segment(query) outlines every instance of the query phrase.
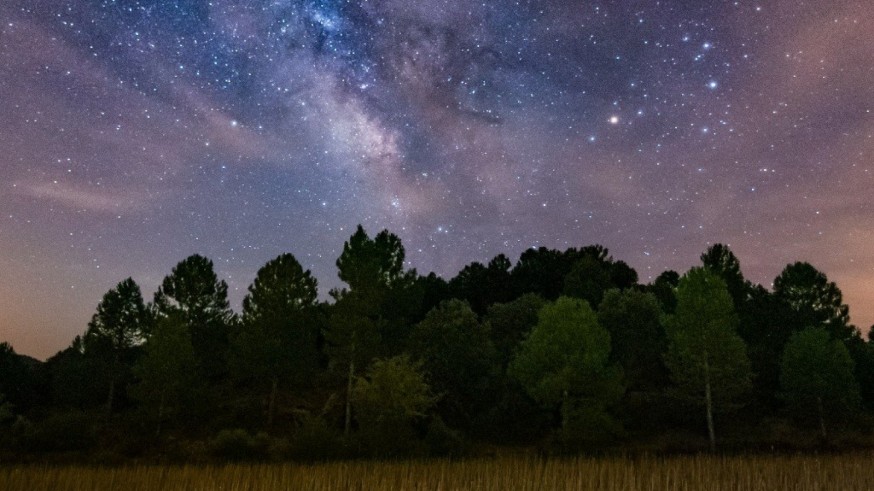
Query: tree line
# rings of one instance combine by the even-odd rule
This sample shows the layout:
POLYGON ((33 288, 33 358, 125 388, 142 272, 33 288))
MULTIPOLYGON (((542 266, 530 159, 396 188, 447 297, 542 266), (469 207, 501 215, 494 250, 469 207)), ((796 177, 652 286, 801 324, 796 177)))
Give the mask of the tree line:
POLYGON ((259 269, 237 314, 230 308, 226 283, 217 277, 211 260, 196 254, 177 263, 148 303, 134 280, 127 278, 104 295, 84 333, 43 364, 16 354, 8 343, 0 344, 0 445, 9 456, 88 455, 98 458, 316 458, 465 454, 495 445, 534 446, 550 451, 621 449, 680 451, 725 448, 807 448, 824 445, 867 444, 874 424, 874 351, 850 322, 839 288, 810 263, 787 264, 769 290, 744 279, 737 257, 723 244, 712 245, 701 255, 701 264, 682 274, 669 270, 643 285, 634 269, 598 245, 564 250, 528 249, 514 265, 505 255, 467 265, 450 281, 404 268, 405 251, 400 239, 386 229, 371 238, 360 225, 335 262, 344 287, 329 291, 330 301, 319 301, 317 279, 290 254, 280 255, 259 269))

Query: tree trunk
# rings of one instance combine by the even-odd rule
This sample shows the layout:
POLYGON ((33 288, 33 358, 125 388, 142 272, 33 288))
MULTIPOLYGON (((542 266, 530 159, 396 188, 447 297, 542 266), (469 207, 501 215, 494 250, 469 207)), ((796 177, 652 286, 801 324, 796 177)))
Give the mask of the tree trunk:
POLYGON ((822 397, 817 397, 818 411, 820 430, 822 439, 824 442, 827 441, 827 434, 824 417, 824 411, 822 397))
POLYGON ((278 377, 274 376, 272 380, 271 392, 270 393, 268 405, 267 424, 268 428, 271 428, 273 425, 276 409, 276 402, 278 387, 278 377))
POLYGON ((566 389, 563 393, 561 405, 561 427, 563 431, 566 431, 568 426, 569 420, 569 413, 570 411, 568 397, 568 392, 566 389))
POLYGON ((713 412, 712 391, 710 377, 709 361, 707 356, 705 353, 704 365, 705 387, 705 397, 706 413, 709 439, 711 452, 715 452, 716 448, 715 431, 713 417, 713 412))
POLYGON ((354 357, 350 359, 347 383, 346 404, 345 413, 344 436, 348 436, 351 426, 351 408, 353 384, 355 364, 354 357))

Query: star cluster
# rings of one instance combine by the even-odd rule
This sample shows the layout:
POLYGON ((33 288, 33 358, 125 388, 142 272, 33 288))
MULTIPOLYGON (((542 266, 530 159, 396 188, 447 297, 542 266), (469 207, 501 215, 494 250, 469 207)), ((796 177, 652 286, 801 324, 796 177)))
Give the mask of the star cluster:
POLYGON ((358 222, 373 232, 386 227, 403 238, 410 267, 451 277, 467 262, 506 253, 513 258, 531 245, 561 248, 599 243, 636 268, 645 282, 667 269, 685 271, 712 242, 729 243, 750 279, 768 285, 788 261, 808 260, 841 286, 857 326, 874 323, 874 168, 874 24, 874 4, 863 1, 584 1, 224 0, 10 0, 0 4, 0 334, 19 351, 44 357, 65 346, 83 328, 103 292, 130 275, 150 293, 175 263, 195 251, 211 257, 238 302, 260 265, 282 252, 291 252, 328 287, 336 285, 334 261, 358 222))

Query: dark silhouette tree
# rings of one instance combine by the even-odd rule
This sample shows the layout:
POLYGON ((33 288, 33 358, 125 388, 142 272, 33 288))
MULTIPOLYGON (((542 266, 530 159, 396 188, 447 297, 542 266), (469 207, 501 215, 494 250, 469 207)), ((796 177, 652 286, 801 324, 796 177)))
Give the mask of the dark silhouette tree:
POLYGON ((133 389, 133 396, 153 411, 156 418, 157 435, 160 435, 165 421, 174 417, 183 417, 198 413, 203 404, 202 396, 206 381, 201 378, 197 359, 191 339, 191 334, 186 321, 180 312, 172 312, 157 320, 153 330, 144 348, 145 352, 135 366, 134 371, 141 381, 133 389))
POLYGON ((522 253, 517 263, 511 272, 511 279, 515 295, 519 296, 525 293, 534 293, 549 301, 553 301, 561 295, 564 287, 564 278, 572 265, 572 261, 568 261, 564 254, 557 250, 541 247, 537 249, 529 249, 522 253))
POLYGON ((531 331, 537 323, 539 312, 546 302, 539 296, 529 293, 507 303, 500 303, 490 306, 485 319, 488 324, 488 331, 498 354, 498 358, 502 369, 506 368, 522 341, 531 331))
POLYGON ((789 305, 796 314, 793 330, 798 331, 808 327, 823 327, 835 338, 846 342, 857 336, 857 331, 849 322, 849 307, 843 303, 842 294, 834 282, 829 282, 826 276, 807 262, 796 262, 786 266, 774 282, 774 293, 777 298, 789 305))
POLYGON ((268 391, 267 425, 272 426, 276 411, 276 400, 280 382, 288 382, 298 386, 310 378, 318 365, 318 327, 313 318, 317 297, 317 282, 309 270, 305 271, 293 255, 283 254, 269 262, 259 270, 243 301, 241 328, 233 335, 230 356, 231 373, 237 378, 266 386, 268 391))
POLYGON ((647 290, 653 293, 658 300, 661 307, 662 311, 668 314, 672 314, 675 310, 677 301, 675 294, 675 290, 679 283, 680 275, 675 271, 669 270, 660 274, 651 284, 647 286, 647 290))
POLYGON ((512 265, 509 259, 504 254, 499 254, 485 266, 477 261, 466 266, 448 283, 452 297, 467 301, 478 315, 483 315, 491 304, 506 302, 512 299, 513 295, 510 280, 510 269, 512 265))
POLYGON ((410 339, 410 352, 414 359, 422 361, 425 372, 434 391, 442 397, 437 407, 449 425, 468 427, 475 416, 489 406, 497 372, 494 349, 486 326, 480 323, 477 316, 466 302, 452 298, 431 311, 424 320, 414 327, 410 339))
POLYGON ((677 303, 676 312, 666 318, 665 328, 669 344, 666 362, 679 393, 693 402, 704 407, 711 450, 715 450, 716 443, 714 413, 718 410, 727 410, 749 389, 751 382, 750 363, 743 340, 736 334, 737 318, 731 297, 723 280, 705 268, 694 268, 681 278, 677 291, 677 303))
POLYGON ((84 338, 86 352, 90 351, 98 357, 103 356, 108 371, 107 376, 109 385, 106 406, 107 417, 112 414, 117 385, 123 381, 132 364, 122 363, 128 359, 132 348, 142 344, 149 330, 151 320, 139 287, 132 278, 127 278, 105 294, 97 307, 84 338))
POLYGON ((38 374, 39 362, 28 357, 18 354, 8 342, 0 342, 0 392, 5 398, 6 403, 17 412, 25 412, 43 401, 44 397, 39 394, 45 389, 40 382, 38 374))
POLYGON ((169 276, 165 277, 154 298, 155 308, 159 318, 177 314, 190 331, 191 340, 198 362, 198 368, 204 377, 212 379, 225 375, 227 364, 228 331, 234 320, 234 315, 230 308, 227 293, 227 283, 217 278, 212 261, 200 255, 192 255, 176 265, 169 276))
POLYGON ((657 391, 664 387, 667 377, 666 369, 663 362, 663 357, 667 347, 667 343, 664 330, 660 322, 661 311, 658 301, 653 294, 629 289, 625 291, 615 289, 606 291, 598 312, 599 323, 610 333, 611 345, 611 361, 619 364, 623 369, 628 391, 657 391))
POLYGON ((711 246, 702 254, 700 258, 704 267, 721 278, 723 279, 732 298, 735 308, 739 310, 747 299, 750 291, 751 286, 742 274, 739 260, 730 249, 726 245, 717 243, 711 246))
POLYGON ((397 305, 393 300, 399 296, 403 297, 415 286, 417 276, 414 271, 405 272, 403 268, 405 253, 401 240, 395 235, 384 230, 371 239, 360 224, 356 231, 344 245, 343 250, 336 263, 339 277, 349 288, 331 290, 331 295, 336 299, 325 335, 328 344, 327 349, 335 367, 344 367, 346 374, 346 409, 344 432, 348 435, 352 419, 352 391, 357 369, 364 369, 377 355, 394 353, 403 343, 406 316, 419 310, 419 305, 397 305), (380 346, 383 339, 387 346, 380 346))

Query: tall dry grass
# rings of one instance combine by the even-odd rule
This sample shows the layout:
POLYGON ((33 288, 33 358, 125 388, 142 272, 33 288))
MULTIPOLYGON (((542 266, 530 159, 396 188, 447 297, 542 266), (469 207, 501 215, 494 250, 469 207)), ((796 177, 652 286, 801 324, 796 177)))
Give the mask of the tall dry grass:
POLYGON ((403 490, 565 490, 594 489, 610 491, 657 490, 874 490, 874 454, 861 453, 835 456, 712 456, 621 458, 577 458, 544 460, 531 457, 507 457, 458 461, 348 462, 310 465, 283 464, 202 466, 140 466, 111 468, 34 466, 0 467, 0 489, 11 491, 54 490, 84 491, 117 489, 126 491, 147 490, 403 490))

